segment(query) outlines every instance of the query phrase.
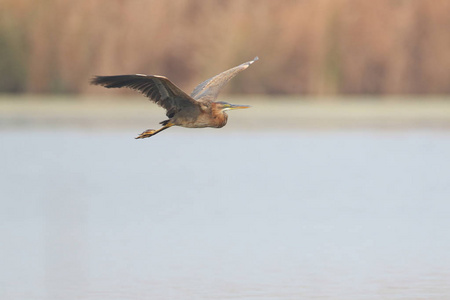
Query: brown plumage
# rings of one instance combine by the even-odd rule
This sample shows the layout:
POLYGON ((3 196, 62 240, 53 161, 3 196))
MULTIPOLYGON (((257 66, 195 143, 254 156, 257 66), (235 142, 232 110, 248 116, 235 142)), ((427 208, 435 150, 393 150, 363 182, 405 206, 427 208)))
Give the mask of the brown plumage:
POLYGON ((136 138, 138 139, 150 137, 172 126, 179 126, 191 128, 196 128, 211 127, 220 128, 226 125, 228 117, 225 110, 248 108, 250 106, 242 105, 235 105, 220 101, 216 102, 217 97, 220 91, 227 82, 258 59, 257 57, 251 61, 247 62, 223 72, 199 84, 189 96, 164 76, 139 74, 133 75, 101 76, 97 76, 92 79, 91 84, 103 86, 107 88, 117 88, 126 87, 137 91, 148 97, 152 101, 165 109, 168 119, 159 123, 164 126, 157 130, 146 130, 136 138))

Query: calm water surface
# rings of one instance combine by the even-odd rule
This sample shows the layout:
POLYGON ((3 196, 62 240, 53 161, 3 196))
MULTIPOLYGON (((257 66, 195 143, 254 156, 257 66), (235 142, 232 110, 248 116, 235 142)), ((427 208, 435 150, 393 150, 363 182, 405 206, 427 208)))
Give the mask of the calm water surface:
POLYGON ((270 133, 205 130, 191 131, 179 129, 147 140, 133 140, 135 132, 77 131, 0 131, 0 299, 330 299, 450 299, 450 133, 425 131, 395 132, 373 132, 355 131, 270 133))

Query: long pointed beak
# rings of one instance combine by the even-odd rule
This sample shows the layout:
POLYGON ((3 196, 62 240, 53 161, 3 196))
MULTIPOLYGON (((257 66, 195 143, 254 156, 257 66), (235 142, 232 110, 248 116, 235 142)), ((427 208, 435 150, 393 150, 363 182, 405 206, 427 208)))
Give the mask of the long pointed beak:
POLYGON ((239 109, 244 109, 249 108, 252 106, 244 105, 239 105, 231 104, 229 108, 230 110, 239 109))

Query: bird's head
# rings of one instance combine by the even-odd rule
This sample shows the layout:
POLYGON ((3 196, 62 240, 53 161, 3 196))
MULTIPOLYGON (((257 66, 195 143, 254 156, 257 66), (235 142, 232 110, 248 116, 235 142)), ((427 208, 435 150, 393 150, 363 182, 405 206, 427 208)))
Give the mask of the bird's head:
POLYGON ((239 105, 227 103, 227 102, 220 101, 218 102, 214 102, 215 105, 218 110, 222 111, 238 109, 243 109, 248 108, 251 106, 245 105, 239 105))

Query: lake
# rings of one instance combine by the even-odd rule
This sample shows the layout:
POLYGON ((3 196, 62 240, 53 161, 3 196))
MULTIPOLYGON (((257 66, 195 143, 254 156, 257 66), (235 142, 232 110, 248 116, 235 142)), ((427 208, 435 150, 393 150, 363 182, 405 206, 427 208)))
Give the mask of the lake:
POLYGON ((12 128, 1 131, 0 214, 0 298, 5 299, 331 299, 450 299, 450 135, 448 131, 418 130, 387 131, 371 130, 333 130, 249 131, 172 129, 150 139, 134 140, 136 128, 113 131, 90 129, 37 129, 12 128))

